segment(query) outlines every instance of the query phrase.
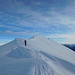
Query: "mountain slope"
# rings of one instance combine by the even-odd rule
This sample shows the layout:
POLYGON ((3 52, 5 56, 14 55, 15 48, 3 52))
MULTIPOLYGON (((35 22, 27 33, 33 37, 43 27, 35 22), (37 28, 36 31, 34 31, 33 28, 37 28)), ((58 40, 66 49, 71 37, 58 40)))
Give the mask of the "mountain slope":
POLYGON ((42 36, 38 36, 33 38, 29 40, 28 41, 28 48, 32 49, 39 50, 46 52, 54 56, 64 59, 68 61, 70 60, 70 61, 75 63, 74 58, 75 60, 74 55, 75 57, 75 53, 62 45, 61 45, 58 43, 52 40, 48 40, 47 38, 43 38, 42 36), (71 60, 71 58, 72 58, 72 59, 71 60))
POLYGON ((68 75, 66 74, 70 75, 74 75, 75 73, 75 57, 74 59, 75 55, 74 52, 63 46, 53 41, 48 39, 41 36, 36 36, 34 37, 29 39, 25 39, 27 40, 27 46, 24 45, 24 39, 19 38, 14 40, 11 42, 4 45, 0 47, 0 75, 68 75))

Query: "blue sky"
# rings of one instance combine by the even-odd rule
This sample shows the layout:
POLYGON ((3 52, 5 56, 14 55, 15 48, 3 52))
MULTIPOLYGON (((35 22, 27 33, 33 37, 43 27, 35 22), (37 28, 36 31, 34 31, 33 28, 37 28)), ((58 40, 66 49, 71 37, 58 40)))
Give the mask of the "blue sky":
POLYGON ((0 0, 0 44, 2 44, 10 41, 16 38, 28 38, 35 35, 40 35, 45 36, 54 40, 60 43, 75 43, 75 0, 0 0))

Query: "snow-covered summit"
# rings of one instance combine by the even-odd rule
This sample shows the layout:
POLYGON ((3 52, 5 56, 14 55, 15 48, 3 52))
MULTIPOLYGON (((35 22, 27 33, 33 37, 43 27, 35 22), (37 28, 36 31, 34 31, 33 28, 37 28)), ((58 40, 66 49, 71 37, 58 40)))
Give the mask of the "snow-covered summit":
POLYGON ((28 48, 35 50, 38 50, 43 51, 52 55, 63 59, 64 57, 64 59, 72 61, 74 63, 75 63, 74 59, 75 53, 69 49, 58 43, 54 41, 49 39, 42 36, 34 36, 34 38, 28 40, 28 48), (72 58, 72 59, 71 60, 71 58, 72 58))
POLYGON ((75 53, 69 49, 52 40, 46 38, 42 36, 34 36, 33 38, 27 39, 17 38, 14 40, 0 47, 0 75, 6 75, 4 74, 9 75, 67 75, 65 74, 70 75, 74 75, 75 73, 75 53), (25 39, 27 41, 27 45, 25 47, 25 41, 24 43, 25 39))
POLYGON ((24 39, 20 38, 16 38, 16 39, 12 41, 17 43, 17 45, 22 45, 20 46, 24 45, 24 39))

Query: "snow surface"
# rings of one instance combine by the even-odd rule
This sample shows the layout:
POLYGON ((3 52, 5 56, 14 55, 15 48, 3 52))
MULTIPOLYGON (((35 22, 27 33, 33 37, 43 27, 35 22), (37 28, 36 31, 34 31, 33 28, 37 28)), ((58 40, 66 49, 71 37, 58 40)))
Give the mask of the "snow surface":
POLYGON ((74 52, 60 44, 54 41, 41 36, 35 36, 29 39, 26 39, 27 41, 27 46, 24 45, 24 41, 25 39, 17 38, 14 40, 2 46, 0 46, 0 75, 75 75, 75 52, 74 52))

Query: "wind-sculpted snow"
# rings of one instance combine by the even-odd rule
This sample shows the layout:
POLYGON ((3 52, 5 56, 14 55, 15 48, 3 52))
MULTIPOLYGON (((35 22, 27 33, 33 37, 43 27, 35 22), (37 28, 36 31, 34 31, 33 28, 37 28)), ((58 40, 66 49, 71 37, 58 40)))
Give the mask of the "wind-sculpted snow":
POLYGON ((30 50, 21 46, 19 46, 15 48, 6 54, 7 60, 8 62, 9 60, 9 63, 7 62, 3 64, 4 63, 0 63, 1 64, 0 67, 1 67, 0 70, 1 70, 0 74, 5 75, 5 74, 10 75, 14 75, 12 74, 17 75, 15 74, 22 75, 20 74, 25 75, 54 75, 54 73, 52 69, 53 68, 49 66, 51 65, 49 65, 42 59, 41 54, 39 51, 36 51, 30 50), (1 71, 4 70, 5 70, 5 72, 1 71), (19 60, 17 60, 18 57, 19 60), (21 71, 20 69, 21 67, 21 71), (15 59, 12 59, 13 58, 15 59))
POLYGON ((7 55, 8 57, 17 58, 31 58, 34 54, 33 55, 34 52, 28 49, 24 48, 20 46, 17 47, 17 48, 13 50, 9 53, 7 55))
POLYGON ((19 38, 12 41, 0 47, 0 75, 75 75, 75 53, 67 48, 53 41, 46 38, 39 36, 35 36, 37 37, 34 37, 30 39, 23 39, 19 38), (27 40, 27 46, 24 45, 24 40, 27 40))
POLYGON ((59 69, 62 69, 63 68, 69 71, 73 71, 71 72, 75 74, 75 64, 73 64, 65 60, 58 58, 60 57, 55 57, 47 53, 41 51, 42 54, 48 58, 49 58, 49 60, 54 62, 54 63, 58 65, 59 68, 60 66, 63 67, 59 69))

